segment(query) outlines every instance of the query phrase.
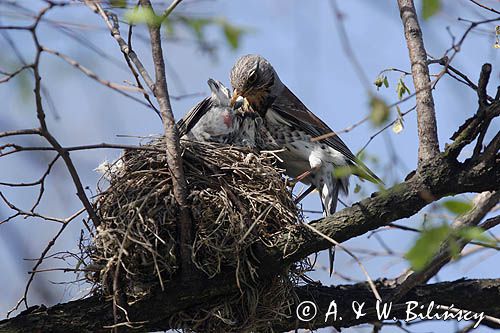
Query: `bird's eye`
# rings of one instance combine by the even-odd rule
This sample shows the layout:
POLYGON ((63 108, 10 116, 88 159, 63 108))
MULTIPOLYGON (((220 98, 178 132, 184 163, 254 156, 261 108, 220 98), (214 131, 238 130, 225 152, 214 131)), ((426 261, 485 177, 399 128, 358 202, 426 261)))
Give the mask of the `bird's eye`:
POLYGON ((255 70, 251 72, 249 76, 247 81, 251 84, 255 82, 257 78, 257 73, 255 70))

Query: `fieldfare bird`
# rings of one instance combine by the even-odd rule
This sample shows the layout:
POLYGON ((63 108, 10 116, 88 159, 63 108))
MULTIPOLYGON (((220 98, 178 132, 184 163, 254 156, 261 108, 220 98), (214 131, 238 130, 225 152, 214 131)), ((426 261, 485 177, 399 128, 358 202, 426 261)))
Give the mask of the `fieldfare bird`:
POLYGON ((255 112, 248 112, 249 105, 242 97, 238 98, 234 105, 230 107, 231 99, 231 95, 229 90, 220 82, 209 78, 208 83, 211 90, 211 95, 200 102, 189 111, 177 124, 179 135, 183 140, 199 141, 206 142, 214 142, 261 150, 265 148, 270 149, 277 149, 277 145, 273 146, 268 142, 273 141, 270 134, 264 126, 261 118, 255 112))
POLYGON ((241 105, 239 99, 234 107, 230 107, 231 95, 229 90, 220 82, 209 78, 208 82, 211 92, 211 96, 205 98, 190 110, 177 124, 179 135, 182 139, 207 142, 229 143, 234 135, 238 130, 242 121, 237 118, 235 109, 241 105))
MULTIPOLYGON (((233 89, 232 104, 241 96, 247 100, 251 108, 263 118, 265 126, 278 145, 286 150, 278 154, 283 162, 287 175, 301 181, 306 184, 311 184, 319 192, 325 216, 332 215, 336 211, 339 189, 347 195, 349 175, 351 173, 375 183, 383 183, 380 179, 361 161, 354 155, 340 138, 333 130, 309 110, 281 81, 278 75, 270 63, 260 55, 245 55, 238 59, 231 71, 230 78, 233 89), (341 176, 336 176, 336 170, 349 170, 341 176), (320 140, 314 138, 326 137, 320 140)), ((333 252, 330 250, 330 275, 333 269, 333 252)))

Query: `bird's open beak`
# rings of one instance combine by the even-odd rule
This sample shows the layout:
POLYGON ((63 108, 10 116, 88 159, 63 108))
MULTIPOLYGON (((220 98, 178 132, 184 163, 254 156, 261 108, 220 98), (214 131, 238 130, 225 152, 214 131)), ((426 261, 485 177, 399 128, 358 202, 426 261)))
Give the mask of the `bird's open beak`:
POLYGON ((234 109, 237 109, 235 108, 239 107, 237 101, 238 101, 240 97, 242 97, 240 92, 239 92, 235 89, 234 89, 232 98, 231 98, 230 102, 230 106, 234 109))

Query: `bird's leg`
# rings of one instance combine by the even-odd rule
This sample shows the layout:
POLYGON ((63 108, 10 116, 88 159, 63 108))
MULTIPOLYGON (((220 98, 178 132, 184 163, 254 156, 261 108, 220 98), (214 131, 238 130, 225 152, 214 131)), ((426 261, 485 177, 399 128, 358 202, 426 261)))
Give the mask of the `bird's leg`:
POLYGON ((318 171, 320 169, 321 165, 317 165, 319 166, 312 167, 311 169, 307 170, 298 176, 293 180, 296 182, 301 181, 306 178, 312 173, 318 171))
POLYGON ((298 182, 303 180, 308 177, 311 173, 315 172, 320 169, 321 165, 317 165, 319 166, 312 167, 311 169, 307 170, 295 178, 291 179, 286 179, 286 186, 290 187, 293 191, 293 189, 298 182))
POLYGON ((315 186, 312 185, 302 193, 294 200, 294 204, 297 205, 299 203, 308 195, 315 189, 315 186))

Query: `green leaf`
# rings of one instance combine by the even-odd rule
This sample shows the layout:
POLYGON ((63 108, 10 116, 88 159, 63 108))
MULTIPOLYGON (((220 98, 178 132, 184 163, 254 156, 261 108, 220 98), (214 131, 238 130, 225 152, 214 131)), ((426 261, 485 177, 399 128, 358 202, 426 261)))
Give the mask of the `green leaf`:
POLYGON ((127 8, 127 0, 110 0, 110 5, 115 8, 127 8))
POLYGON ((485 234, 483 229, 479 227, 475 226, 470 226, 472 227, 464 227, 458 230, 457 232, 458 236, 468 241, 476 240, 485 243, 489 244, 494 245, 497 243, 494 239, 490 237, 485 234))
POLYGON ((233 50, 236 50, 239 46, 239 42, 242 35, 245 32, 244 29, 237 27, 226 22, 225 21, 222 25, 223 31, 227 41, 230 46, 233 50))
POLYGON ((389 83, 387 77, 387 76, 383 75, 385 76, 380 75, 382 76, 378 76, 374 82, 377 88, 377 91, 383 85, 387 88, 389 87, 389 83))
POLYGON ((340 167, 336 167, 333 172, 334 177, 339 178, 344 178, 350 176, 353 172, 352 167, 350 166, 342 166, 340 167))
POLYGON ((396 90, 398 97, 398 98, 400 101, 403 97, 405 93, 411 94, 409 93, 411 93, 409 89, 405 84, 402 78, 400 78, 397 85, 396 90))
POLYGON ((424 20, 427 20, 438 12, 441 8, 441 1, 439 0, 423 0, 422 3, 422 16, 424 20))
POLYGON ((405 256, 410 263, 413 269, 417 271, 422 270, 439 250, 443 241, 445 241, 450 233, 450 227, 444 223, 443 225, 422 231, 419 237, 411 249, 407 252, 405 256))
POLYGON ((204 28, 210 24, 214 24, 214 20, 209 18, 195 18, 183 16, 179 18, 181 19, 181 21, 193 31, 195 35, 198 40, 203 41, 204 39, 204 28))
POLYGON ((389 87, 389 83, 387 77, 388 76, 384 76, 384 78, 383 82, 385 87, 388 88, 389 87))
POLYGON ((398 115, 398 117, 394 123, 392 129, 394 133, 398 134, 403 131, 404 127, 404 120, 400 109, 399 106, 396 106, 398 115))
POLYGON ((359 193, 361 189, 361 186, 358 184, 356 184, 354 189, 354 193, 359 193))
POLYGON ((449 200, 442 203, 443 207, 447 209, 450 212, 457 215, 461 215, 466 213, 472 209, 472 204, 469 202, 457 200, 449 200))
POLYGON ((131 24, 146 24, 154 26, 160 26, 164 20, 164 16, 157 16, 151 8, 138 7, 134 7, 136 8, 130 10, 125 13, 124 18, 131 24))
POLYGON ((389 112, 390 112, 389 108, 385 101, 379 97, 373 96, 370 101, 370 107, 371 109, 370 118, 372 122, 375 126, 380 126, 386 122, 389 116, 389 112))
POLYGON ((392 129, 395 134, 398 134, 402 132, 404 128, 404 124, 403 123, 402 118, 398 118, 394 123, 392 129))

